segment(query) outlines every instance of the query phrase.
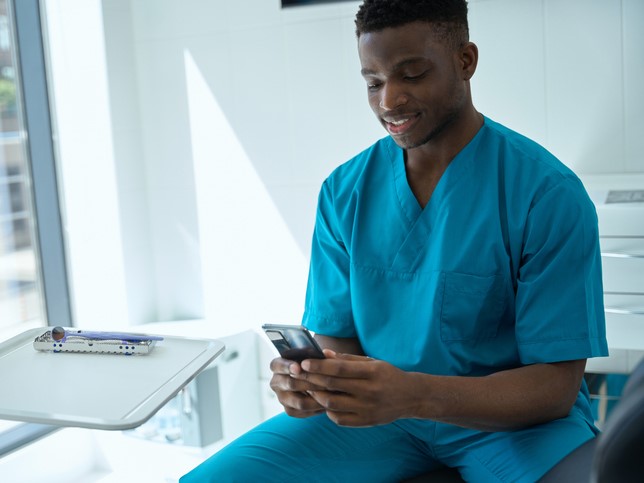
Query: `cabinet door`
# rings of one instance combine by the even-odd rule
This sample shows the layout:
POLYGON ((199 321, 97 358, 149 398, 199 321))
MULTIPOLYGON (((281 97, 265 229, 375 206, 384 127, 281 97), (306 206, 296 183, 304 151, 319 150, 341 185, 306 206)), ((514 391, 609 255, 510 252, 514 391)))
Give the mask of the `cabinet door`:
POLYGON ((605 293, 604 298, 606 317, 606 324, 608 344, 611 349, 644 350, 644 294, 615 294, 605 293))
POLYGON ((644 237, 600 237, 601 248, 604 292, 613 293, 644 294, 644 237))

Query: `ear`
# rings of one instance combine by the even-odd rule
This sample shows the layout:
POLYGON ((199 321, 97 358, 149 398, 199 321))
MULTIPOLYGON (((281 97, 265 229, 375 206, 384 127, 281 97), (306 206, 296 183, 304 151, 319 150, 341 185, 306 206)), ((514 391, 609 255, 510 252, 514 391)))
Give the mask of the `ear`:
POLYGON ((467 42, 459 51, 458 56, 460 72, 462 73, 462 79, 468 81, 475 73, 478 61, 478 48, 473 42, 467 42))

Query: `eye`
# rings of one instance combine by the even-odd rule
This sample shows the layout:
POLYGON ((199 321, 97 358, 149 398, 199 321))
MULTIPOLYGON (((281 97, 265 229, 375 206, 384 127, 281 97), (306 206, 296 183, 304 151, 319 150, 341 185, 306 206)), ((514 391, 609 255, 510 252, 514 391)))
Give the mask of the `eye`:
POLYGON ((367 83, 367 89, 370 91, 375 91, 378 89, 379 89, 382 84, 379 82, 373 82, 373 81, 367 83))
POLYGON ((407 74, 402 77, 406 81, 415 81, 420 80, 426 76, 427 72, 428 71, 424 71, 424 72, 417 74, 407 74))

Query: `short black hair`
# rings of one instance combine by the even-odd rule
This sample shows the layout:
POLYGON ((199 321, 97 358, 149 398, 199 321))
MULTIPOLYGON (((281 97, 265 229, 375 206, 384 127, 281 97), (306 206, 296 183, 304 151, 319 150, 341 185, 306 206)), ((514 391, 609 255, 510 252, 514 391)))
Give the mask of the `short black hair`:
POLYGON ((412 22, 421 21, 435 24, 439 35, 452 43, 454 47, 463 46, 469 39, 469 30, 467 17, 468 7, 466 0, 364 0, 360 6, 355 19, 357 37, 365 33, 375 32, 392 27, 398 27, 412 22))

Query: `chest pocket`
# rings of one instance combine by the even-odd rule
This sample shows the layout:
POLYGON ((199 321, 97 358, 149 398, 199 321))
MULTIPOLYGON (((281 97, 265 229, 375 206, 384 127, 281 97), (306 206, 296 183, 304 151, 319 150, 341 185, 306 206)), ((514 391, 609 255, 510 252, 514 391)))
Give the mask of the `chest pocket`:
POLYGON ((443 294, 440 321, 440 330, 442 341, 460 341, 496 338, 505 308, 505 284, 502 275, 482 276, 450 272, 443 272, 443 294))

